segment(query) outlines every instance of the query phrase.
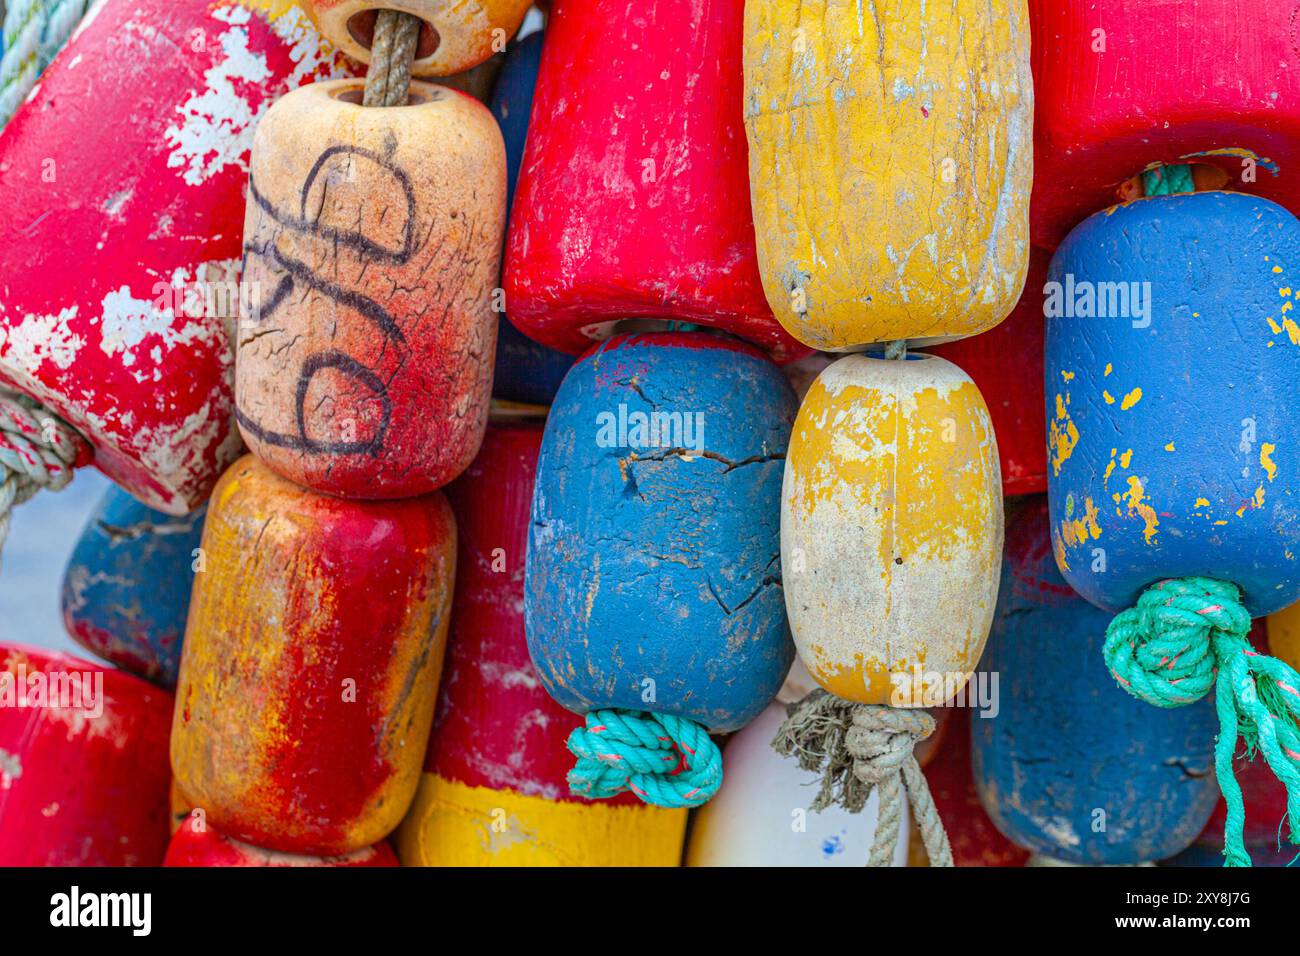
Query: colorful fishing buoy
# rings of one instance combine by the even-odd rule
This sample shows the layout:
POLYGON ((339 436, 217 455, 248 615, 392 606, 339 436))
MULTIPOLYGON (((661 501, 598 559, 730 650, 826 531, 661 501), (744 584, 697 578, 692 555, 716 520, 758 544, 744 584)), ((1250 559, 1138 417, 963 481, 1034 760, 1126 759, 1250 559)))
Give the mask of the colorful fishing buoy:
POLYGON ((925 350, 953 362, 972 378, 986 401, 997 437, 1004 496, 1042 493, 1047 491, 1047 459, 1044 440, 1046 429, 1043 394, 1043 350, 1044 340, 1043 293, 1050 254, 1034 248, 1031 252, 1028 276, 1020 301, 1007 319, 985 333, 949 343, 929 347, 925 350))
POLYGON ((549 22, 506 254, 505 290, 510 318, 525 334, 553 348, 576 354, 610 334, 620 320, 642 316, 718 327, 759 345, 779 362, 804 352, 775 322, 763 294, 755 253, 743 131, 740 32, 745 0, 557 0, 549 22))
POLYGON ((756 718, 780 687, 792 658, 782 597, 777 520, 780 476, 796 402, 779 369, 749 345, 701 331, 616 336, 586 354, 567 374, 550 413, 537 469, 527 559, 525 618, 530 654, 546 689, 564 708, 586 715, 586 727, 573 732, 568 746, 580 759, 568 778, 574 794, 601 799, 629 789, 657 806, 695 806, 707 801, 721 783, 721 759, 706 732, 733 732, 756 718))
POLYGON ((0 646, 0 866, 158 866, 167 846, 168 790, 167 738, 173 701, 170 693, 128 674, 56 652, 7 643, 0 646))
POLYGON ((1068 587, 1053 559, 1047 501, 1035 496, 1009 521, 998 611, 980 670, 998 679, 997 713, 971 719, 971 746, 975 784, 982 804, 998 828, 1019 846, 1055 860, 1087 865, 1132 865, 1166 859, 1190 845, 1208 821, 1218 797, 1213 777, 1214 710, 1207 699, 1176 710, 1154 710, 1122 692, 1099 659, 1110 615, 1088 604, 1068 587))
MULTIPOLYGON (((495 359, 494 397, 510 401, 542 405, 550 404, 565 374, 574 362, 574 356, 547 347, 534 341, 514 327, 507 315, 501 315, 495 359)), ((508 53, 490 104, 505 140, 507 163, 507 209, 512 211, 514 193, 524 152, 537 75, 541 60, 543 33, 539 31, 523 39, 508 53)))
POLYGON ((746 4, 744 31, 744 102, 758 259, 767 300, 781 325, 800 342, 825 351, 852 351, 870 343, 904 339, 931 341, 977 334, 1003 321, 1020 297, 1028 262, 1028 201, 1032 168, 1033 89, 1030 70, 1028 17, 1024 0, 925 8, 905 3, 875 11, 864 29, 862 13, 851 4, 825 4, 814 18, 799 0, 746 4))
POLYGON ((66 467, 90 457, 58 452, 56 416, 89 441, 96 466, 149 506, 178 515, 200 504, 240 447, 233 420, 231 332, 239 304, 240 222, 253 128, 275 95, 341 69, 343 60, 320 42, 301 12, 286 0, 107 0, 97 5, 0 137, 0 190, 9 204, 0 229, 0 272, 6 284, 0 310, 0 380, 42 404, 22 455, 29 467, 6 460, 3 474, 24 470, 30 481, 46 484, 54 456, 66 467))
POLYGON ((97 655, 137 675, 171 689, 176 683, 193 579, 197 566, 205 509, 178 518, 146 507, 118 488, 109 488, 91 515, 69 559, 63 578, 61 603, 65 628, 74 640, 97 655))
POLYGON ((325 37, 351 57, 362 63, 371 64, 378 13, 388 10, 401 11, 421 20, 410 74, 421 77, 444 77, 467 70, 487 60, 495 51, 503 50, 519 28, 533 0, 477 0, 467 3, 459 0, 300 0, 301 4, 325 37))
MULTIPOLYGON (((805 667, 822 688, 793 710, 775 744, 780 752, 797 754, 806 770, 825 770, 814 810, 838 802, 856 813, 877 787, 887 814, 907 795, 935 865, 952 866, 951 852, 912 748, 934 731, 934 719, 919 708, 942 705, 962 693, 978 662, 993 614, 1002 547, 1002 500, 997 445, 988 411, 977 387, 960 369, 941 358, 914 353, 896 359, 855 355, 840 359, 819 375, 802 403, 791 439, 781 498, 781 567, 791 631, 805 667)), ((886 865, 893 850, 892 842, 876 841, 868 865, 886 865)))
POLYGON ((501 136, 487 109, 470 97, 428 84, 412 84, 410 106, 379 108, 362 106, 363 80, 312 83, 279 99, 259 124, 253 151, 245 236, 245 282, 263 290, 258 310, 240 318, 236 394, 240 429, 252 453, 279 474, 316 491, 356 498, 397 498, 425 494, 448 482, 471 462, 486 426, 496 329, 492 305, 504 222, 505 160, 501 136))
POLYGON ((867 862, 879 827, 889 827, 894 848, 891 866, 907 866, 910 815, 905 802, 896 804, 897 815, 883 823, 878 819, 880 798, 874 794, 861 813, 853 813, 834 805, 820 812, 809 812, 809 797, 816 793, 817 775, 801 768, 795 759, 775 753, 771 745, 787 714, 784 706, 773 702, 753 722, 728 740, 723 751, 727 766, 726 781, 715 798, 697 812, 692 825, 686 861, 689 867, 781 866, 812 867, 861 867, 867 862))
MULTIPOLYGON (((1214 688, 1221 722, 1214 767, 1228 807, 1225 855, 1229 866, 1250 865, 1242 837, 1245 810, 1232 768, 1239 736, 1250 754, 1260 750, 1289 791, 1292 822, 1300 819, 1300 675, 1285 663, 1254 651, 1247 638, 1252 618, 1280 610, 1300 597, 1296 541, 1297 459, 1293 451, 1300 429, 1285 403, 1300 368, 1300 354, 1287 334, 1294 297, 1290 271, 1300 259, 1300 221, 1272 201, 1237 193, 1189 192, 1140 199, 1096 213, 1071 232, 1052 259, 1045 299, 1052 537, 1058 565, 1073 588, 1096 605, 1112 610, 1132 605, 1111 622, 1104 650, 1107 667, 1130 694, 1163 708, 1199 701, 1214 688)), ((1167 184, 1187 175, 1165 166, 1159 173, 1167 184)), ((1300 844, 1300 822, 1288 837, 1300 844)))
POLYGON ((163 864, 167 867, 265 867, 280 868, 315 867, 340 868, 397 867, 399 863, 391 847, 383 842, 344 855, 323 857, 284 853, 268 850, 228 837, 190 817, 179 828, 169 844, 163 864))
POLYGON ((332 856, 349 853, 380 841, 398 826, 415 792, 437 692, 455 567, 455 522, 442 495, 388 502, 351 501, 311 493, 280 478, 250 455, 233 465, 215 489, 202 537, 208 568, 196 578, 180 675, 171 744, 172 767, 178 786, 209 823, 230 837, 282 852, 332 856))
POLYGON ((524 563, 535 472, 543 433, 539 424, 491 424, 479 456, 463 476, 446 490, 459 528, 458 571, 445 669, 425 766, 416 797, 395 841, 405 865, 448 866, 678 866, 688 812, 647 806, 630 793, 601 802, 570 795, 564 776, 573 763, 564 741, 573 720, 546 692, 530 659, 524 631, 524 563))
POLYGON ((1297 20, 1292 4, 1254 3, 1245 8, 1234 0, 1212 0, 1175 4, 1152 0, 1097 0, 1088 3, 1034 0, 1030 3, 1036 95, 1035 170, 1031 207, 1033 243, 1053 250, 1087 215, 1114 202, 1121 182, 1120 198, 1134 198, 1146 191, 1135 175, 1177 162, 1194 163, 1184 190, 1229 187, 1271 199, 1300 213, 1300 149, 1300 78, 1288 66, 1296 58, 1297 20))
MULTIPOLYGON (((955 867, 1019 867, 1025 865, 1030 854, 1007 839, 997 828, 981 804, 978 796, 972 771, 970 725, 981 720, 981 711, 971 707, 949 707, 938 712, 947 715, 944 736, 928 762, 918 754, 937 809, 948 835, 955 867)), ((910 865, 930 865, 923 841, 915 831, 910 865)))

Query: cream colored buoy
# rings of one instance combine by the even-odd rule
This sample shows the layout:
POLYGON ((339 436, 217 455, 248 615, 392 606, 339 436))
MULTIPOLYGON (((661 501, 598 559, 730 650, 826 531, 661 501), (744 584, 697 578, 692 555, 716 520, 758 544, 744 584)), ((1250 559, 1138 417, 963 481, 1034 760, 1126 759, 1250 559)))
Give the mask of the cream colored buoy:
POLYGON ((978 334, 1006 318, 1019 298, 1028 265, 1028 208, 1032 167, 1033 98, 1026 0, 958 1, 950 5, 872 4, 865 19, 860 5, 813 0, 772 0, 746 4, 744 33, 745 113, 754 222, 764 291, 781 326, 803 343, 825 351, 851 351, 870 343, 902 339, 940 340, 978 334))
POLYGON ((833 695, 860 703, 906 707, 939 706, 957 694, 975 669, 989 630, 996 599, 1003 540, 1003 511, 996 441, 987 409, 977 387, 959 368, 937 357, 914 354, 901 361, 849 355, 826 369, 812 386, 798 414, 789 449, 783 486, 781 532, 783 581, 792 632, 801 658, 813 678, 833 695))
POLYGON ((486 429, 498 319, 493 307, 505 213, 505 150, 491 112, 470 97, 433 84, 412 83, 409 106, 382 108, 362 107, 362 81, 346 80, 311 84, 279 99, 260 122, 254 143, 245 234, 244 282, 254 290, 258 308, 240 316, 236 374, 238 424, 251 452, 282 476, 319 492, 353 498, 398 498, 425 494, 449 482, 473 460, 486 429))
POLYGON ((507 43, 518 31, 532 0, 355 0, 300 0, 302 6, 324 36, 354 59, 369 65, 376 18, 381 10, 394 10, 410 14, 423 21, 410 73, 420 77, 449 76, 472 68, 488 59, 493 53, 504 51, 507 43))
MULTIPOLYGON (((801 769, 795 759, 777 754, 770 745, 785 717, 785 708, 774 702, 748 726, 730 739, 725 748, 726 776, 720 792, 696 813, 687 853, 688 867, 752 866, 862 867, 867 861, 878 824, 879 795, 874 793, 861 813, 851 813, 837 805, 814 813, 808 805, 816 790, 817 774, 801 769)), ((906 866, 910 817, 906 802, 902 804, 893 866, 906 866)))

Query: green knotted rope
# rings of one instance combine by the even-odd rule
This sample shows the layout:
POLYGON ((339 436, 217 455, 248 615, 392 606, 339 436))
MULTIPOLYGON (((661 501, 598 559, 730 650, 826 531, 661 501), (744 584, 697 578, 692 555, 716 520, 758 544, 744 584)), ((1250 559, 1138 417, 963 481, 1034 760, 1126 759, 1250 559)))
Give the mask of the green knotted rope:
POLYGON ((818 689, 787 709, 788 715, 771 746, 783 756, 795 756, 801 769, 822 774, 819 792, 810 805, 815 813, 837 803, 852 813, 861 812, 873 791, 879 792, 879 811, 867 867, 890 867, 900 833, 904 800, 909 801, 932 867, 954 866, 949 840, 925 778, 914 755, 914 744, 932 735, 936 721, 925 711, 853 703, 818 689))
POLYGON ((574 795, 592 799, 607 799, 629 790, 648 803, 667 808, 699 807, 712 798, 722 785, 722 754, 701 725, 687 719, 669 715, 614 709, 588 712, 584 726, 574 729, 566 744, 578 761, 566 777, 574 795))
POLYGON ((1214 689, 1221 730, 1215 746, 1216 775, 1226 804, 1225 851, 1226 866, 1251 866, 1244 842, 1245 811, 1241 790, 1232 770, 1239 736, 1244 741, 1248 757, 1259 750, 1287 791, 1291 844, 1300 843, 1300 674, 1282 661, 1255 651, 1247 638, 1251 621, 1236 585, 1208 578, 1190 577, 1162 581, 1146 589, 1135 606, 1118 614, 1107 629, 1104 651, 1105 662, 1118 683, 1133 696, 1160 707, 1170 708, 1193 703, 1214 689))
POLYGON ((1193 178, 1192 167, 1189 163, 1158 166, 1145 171, 1141 174, 1145 195, 1149 197, 1196 192, 1193 178))

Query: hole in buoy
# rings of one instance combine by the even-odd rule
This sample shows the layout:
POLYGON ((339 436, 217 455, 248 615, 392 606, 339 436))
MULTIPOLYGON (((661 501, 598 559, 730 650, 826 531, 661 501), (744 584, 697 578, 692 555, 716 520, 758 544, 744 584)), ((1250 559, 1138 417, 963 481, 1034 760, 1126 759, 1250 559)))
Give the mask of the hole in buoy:
MULTIPOLYGON (((379 11, 367 10, 356 14, 347 21, 347 30, 354 40, 367 50, 372 47, 376 20, 379 11)), ((428 21, 422 21, 414 59, 419 60, 432 56, 440 45, 441 40, 439 32, 428 21)))
MULTIPOLYGON (((332 93, 334 98, 340 101, 359 106, 364 105, 364 81, 357 85, 338 90, 332 93)), ((417 88, 413 83, 408 95, 407 106, 415 106, 430 102, 440 98, 438 94, 417 88)))
POLYGON ((688 322, 683 320, 672 320, 649 318, 626 318, 596 323, 582 327, 581 332, 592 341, 602 341, 617 335, 674 332, 696 332, 737 341, 744 341, 722 329, 704 324, 688 322))
MULTIPOLYGON (((1228 172, 1219 166, 1208 163, 1169 163, 1162 166, 1171 166, 1184 165, 1190 167, 1194 192, 1215 191, 1225 189, 1230 179, 1228 172)), ((1147 195, 1143 177, 1147 170, 1134 176, 1122 183, 1117 189, 1117 195, 1120 201, 1125 202, 1145 197, 1147 195)))

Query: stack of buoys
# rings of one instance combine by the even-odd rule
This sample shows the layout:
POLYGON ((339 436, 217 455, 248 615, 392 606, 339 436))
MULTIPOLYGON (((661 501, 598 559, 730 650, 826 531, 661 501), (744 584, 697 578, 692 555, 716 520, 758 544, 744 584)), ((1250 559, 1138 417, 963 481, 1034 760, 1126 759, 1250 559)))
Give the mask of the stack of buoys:
POLYGON ((506 21, 442 20, 445 3, 305 3, 328 38, 348 50, 358 42, 346 25, 367 21, 374 50, 351 51, 371 62, 366 80, 321 81, 280 97, 258 124, 251 158, 244 240, 244 283, 263 292, 255 308, 241 314, 237 337, 236 404, 241 433, 253 453, 228 469, 213 494, 202 538, 208 569, 195 579, 170 748, 179 797, 195 809, 175 840, 189 844, 197 821, 226 838, 261 849, 231 853, 225 843, 176 850, 173 861, 264 863, 286 853, 336 867, 386 859, 380 844, 398 826, 414 798, 433 715, 449 617, 456 558, 456 520, 439 490, 474 459, 486 428, 496 327, 492 306, 505 218, 505 150, 492 114, 473 97, 408 77, 464 69, 491 53, 488 34, 506 21), (441 40, 431 60, 422 48, 432 28, 441 40))
POLYGON ((581 355, 555 394, 540 448, 528 544, 524 608, 528 648, 541 683, 560 705, 586 718, 567 740, 576 763, 566 779, 572 797, 613 800, 626 792, 670 810, 702 805, 722 783, 722 760, 710 735, 738 730, 758 716, 777 691, 793 656, 780 586, 778 510, 780 477, 796 401, 776 364, 804 352, 776 323, 762 293, 751 221, 741 101, 743 0, 669 0, 648 7, 630 0, 558 0, 548 23, 508 240, 505 285, 510 320, 543 345, 581 355))
POLYGON ((751 188, 761 280, 774 315, 795 339, 823 351, 856 352, 825 368, 804 397, 791 438, 781 503, 781 563, 787 610, 800 658, 821 688, 792 710, 775 744, 823 779, 813 810, 837 803, 858 812, 879 789, 881 818, 867 861, 890 864, 903 803, 910 802, 934 865, 952 865, 951 851, 911 747, 934 730, 924 706, 943 706, 962 692, 980 656, 993 613, 1002 547, 1002 486, 994 428, 979 389, 954 363, 906 348, 978 334, 1004 320, 1020 298, 1028 264, 1028 192, 1032 169, 1028 17, 1023 3, 1012 1, 954 11, 878 10, 875 29, 863 32, 852 9, 828 6, 817 29, 808 28, 798 3, 748 4, 744 31, 745 105, 751 188))
POLYGON ((533 485, 543 433, 539 422, 492 423, 476 461, 447 491, 459 528, 458 570, 445 670, 426 763, 417 794, 396 841, 404 865, 491 866, 676 866, 680 858, 687 811, 645 806, 630 793, 608 801, 594 801, 570 794, 565 777, 572 760, 564 744, 573 718, 547 694, 529 657, 524 628, 524 571, 533 485))
MULTIPOLYGON (((1056 249, 1045 290, 1050 519, 1057 563, 1070 585, 1093 604, 1119 615, 1110 623, 1101 653, 1116 681, 1132 695, 1161 708, 1189 707, 1182 720, 1202 723, 1200 743, 1179 733, 1175 749, 1210 756, 1226 805, 1224 852, 1228 866, 1250 865, 1245 839, 1247 809, 1233 770, 1240 753, 1261 755, 1288 790, 1288 841, 1300 843, 1300 676, 1285 662, 1254 651, 1248 639, 1252 619, 1278 611, 1300 598, 1300 559, 1296 552, 1297 427, 1286 400, 1300 371, 1292 314, 1300 249, 1300 221, 1274 198, 1295 209, 1297 197, 1292 161, 1299 88, 1279 63, 1293 56, 1288 10, 1262 4, 1243 28, 1238 4, 1219 1, 1175 7, 1157 3, 1035 4, 1035 66, 1040 91, 1036 129, 1040 165, 1033 218, 1035 240, 1056 249), (1247 30, 1250 52, 1225 73, 1219 35, 1247 30), (1213 691, 1219 723, 1217 740, 1205 699, 1213 691), (1150 30, 1150 15, 1162 18, 1161 30, 1150 30)), ((1203 811, 1180 800, 1166 804, 1166 811, 1187 810, 1123 851, 1139 858, 1191 842, 1203 811)), ((1081 834, 1080 850, 1110 854, 1105 835, 1081 834)), ((1133 725, 1172 727, 1150 710, 1133 725)), ((1200 760, 1171 768, 1179 774, 1200 772, 1200 760)), ((1122 824, 1111 807, 1111 842, 1122 824)), ((1109 726, 1104 737, 1125 736, 1109 726)))
MULTIPOLYGON (((202 503, 240 447, 233 416, 231 331, 238 308, 241 204, 253 127, 274 97, 313 79, 338 74, 343 59, 318 42, 300 9, 280 0, 107 0, 97 4, 0 134, 0 184, 12 214, 0 227, 0 273, 5 277, 0 330, 0 545, 7 531, 10 509, 42 487, 62 488, 78 465, 93 463, 126 490, 107 494, 69 561, 64 588, 64 620, 75 639, 123 669, 115 672, 76 658, 5 644, 0 678, 0 841, 4 863, 160 864, 166 847, 168 807, 167 737, 190 580, 203 557, 194 553, 202 503)), ((40 66, 65 37, 80 3, 20 6, 34 34, 20 38, 40 66)))

